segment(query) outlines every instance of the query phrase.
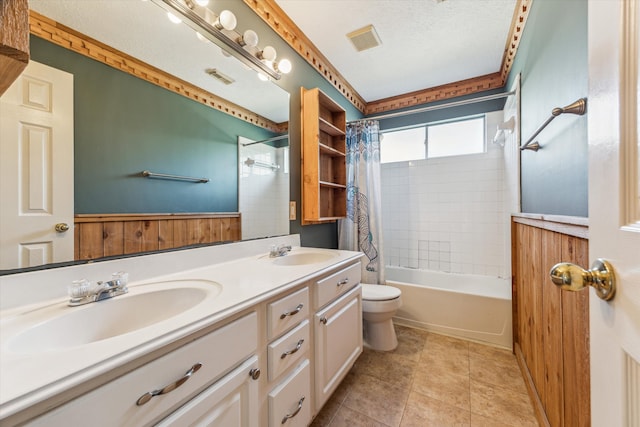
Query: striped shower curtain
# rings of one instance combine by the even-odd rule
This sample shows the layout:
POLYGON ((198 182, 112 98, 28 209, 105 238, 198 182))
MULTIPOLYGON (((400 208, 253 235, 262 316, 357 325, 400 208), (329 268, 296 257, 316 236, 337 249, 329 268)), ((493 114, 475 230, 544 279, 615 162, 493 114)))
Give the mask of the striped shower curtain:
POLYGON ((382 254, 382 239, 380 165, 379 125, 378 121, 362 120, 347 124, 346 135, 347 198, 347 218, 339 221, 339 249, 363 252, 367 258, 363 260, 362 283, 384 284, 384 264, 382 254))

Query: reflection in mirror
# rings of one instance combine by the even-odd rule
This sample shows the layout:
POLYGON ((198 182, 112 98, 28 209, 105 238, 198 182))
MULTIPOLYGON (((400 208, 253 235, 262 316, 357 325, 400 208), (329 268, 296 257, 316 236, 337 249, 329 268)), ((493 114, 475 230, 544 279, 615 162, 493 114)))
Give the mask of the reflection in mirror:
MULTIPOLYGON (((152 3, 138 0, 30 0, 29 4, 32 10, 90 38, 176 77, 189 85, 186 90, 172 92, 138 78, 127 62, 119 69, 95 53, 77 52, 86 49, 84 44, 69 43, 66 49, 32 34, 32 59, 73 75, 73 132, 75 188, 71 202, 76 224, 81 217, 100 241, 88 251, 72 254, 68 259, 48 258, 45 263, 118 256, 130 253, 164 249, 162 235, 148 246, 146 221, 138 219, 138 226, 114 226, 98 226, 94 216, 144 215, 149 213, 165 215, 239 212, 250 217, 254 214, 239 208, 239 163, 237 141, 239 136, 261 140, 281 135, 288 119, 289 94, 273 83, 260 81, 254 71, 248 70, 235 59, 224 56, 216 45, 198 40, 193 30, 183 25, 172 24, 161 9, 152 3), (202 184, 147 179, 140 176, 143 170, 180 175, 208 177, 210 182, 202 184), (225 114, 216 99, 254 114, 249 120, 237 113, 225 114), (205 101, 197 102, 183 92, 194 92, 194 87, 211 96, 205 101), (210 75, 213 68, 235 81, 227 85, 210 75), (123 237, 123 243, 115 244, 106 240, 115 236, 123 237)), ((238 17, 238 29, 246 25, 248 6, 234 0, 219 0, 215 7, 232 10, 238 17)), ((173 237, 183 246, 211 242, 193 235, 194 228, 184 228, 173 237)), ((238 239, 234 230, 225 237, 225 219, 210 218, 211 224, 220 225, 217 242, 238 239)), ((278 231, 242 233, 242 238, 255 238, 288 233, 288 223, 278 231)), ((0 267, 4 270, 30 266, 23 260, 14 265, 0 267)), ((285 163, 277 174, 288 181, 285 163)), ((286 212, 288 195, 281 197, 282 209, 286 212)))
POLYGON ((288 234, 289 230, 288 205, 289 195, 289 157, 288 136, 269 138, 264 141, 255 141, 242 137, 238 137, 239 169, 239 207, 242 214, 242 236, 246 239, 268 236, 276 236, 288 234))

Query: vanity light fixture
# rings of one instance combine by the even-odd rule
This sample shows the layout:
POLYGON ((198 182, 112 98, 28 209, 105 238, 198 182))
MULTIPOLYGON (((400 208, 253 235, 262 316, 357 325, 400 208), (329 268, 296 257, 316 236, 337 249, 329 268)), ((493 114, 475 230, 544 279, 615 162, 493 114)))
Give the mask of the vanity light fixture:
POLYGON ((257 48, 258 36, 254 31, 248 30, 241 34, 235 31, 237 20, 234 14, 228 10, 222 11, 218 17, 207 8, 199 5, 199 0, 150 0, 154 3, 173 15, 180 17, 183 22, 197 32, 200 38, 204 38, 216 44, 224 51, 232 55, 242 63, 252 68, 257 72, 276 80, 280 79, 285 70, 291 70, 291 62, 284 59, 275 64, 276 52, 273 47, 268 46, 263 49, 257 48))

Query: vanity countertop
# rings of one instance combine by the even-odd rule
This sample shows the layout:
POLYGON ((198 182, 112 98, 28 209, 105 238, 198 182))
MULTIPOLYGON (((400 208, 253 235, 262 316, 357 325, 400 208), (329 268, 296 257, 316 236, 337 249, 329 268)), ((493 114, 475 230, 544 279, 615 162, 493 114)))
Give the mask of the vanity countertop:
MULTIPOLYGON (((109 372, 147 354, 151 353, 252 306, 330 269, 354 262, 363 255, 357 252, 309 248, 294 248, 290 254, 302 254, 310 251, 332 255, 328 259, 296 265, 279 265, 265 253, 221 262, 168 274, 136 280, 135 276, 130 277, 129 294, 111 299, 124 298, 134 295, 150 283, 191 280, 201 282, 212 281, 221 285, 219 294, 177 315, 131 332, 92 343, 38 352, 21 352, 11 351, 11 340, 17 332, 33 325, 24 326, 23 318, 31 317, 33 322, 33 313, 39 311, 57 313, 79 310, 101 302, 75 307, 67 307, 68 296, 7 309, 0 312, 0 420, 99 376, 108 376, 109 372)), ((73 328, 82 328, 83 324, 76 324, 73 328)))

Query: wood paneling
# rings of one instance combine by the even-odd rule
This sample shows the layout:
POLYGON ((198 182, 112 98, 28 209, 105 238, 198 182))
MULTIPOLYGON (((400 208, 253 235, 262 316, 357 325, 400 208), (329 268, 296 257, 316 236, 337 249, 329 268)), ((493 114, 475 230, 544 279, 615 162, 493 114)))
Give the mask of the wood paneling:
POLYGON ((240 213, 210 214, 143 214, 77 215, 75 219, 75 256, 77 260, 83 260, 168 249, 208 243, 236 241, 241 239, 240 213))
POLYGON ((514 347, 530 395, 534 404, 536 415, 541 425, 558 426, 590 426, 589 334, 588 303, 589 291, 574 292, 562 291, 551 282, 548 273, 552 266, 559 262, 571 262, 583 267, 588 267, 588 240, 579 236, 588 236, 588 227, 574 223, 561 227, 557 226, 563 220, 555 216, 551 222, 541 218, 514 218, 512 225, 514 304, 514 347), (574 235, 568 235, 558 230, 567 231, 574 235))

